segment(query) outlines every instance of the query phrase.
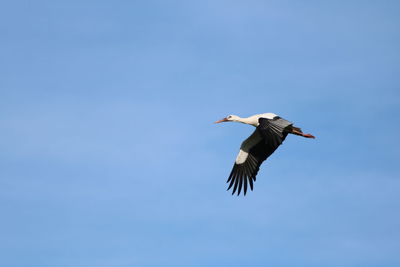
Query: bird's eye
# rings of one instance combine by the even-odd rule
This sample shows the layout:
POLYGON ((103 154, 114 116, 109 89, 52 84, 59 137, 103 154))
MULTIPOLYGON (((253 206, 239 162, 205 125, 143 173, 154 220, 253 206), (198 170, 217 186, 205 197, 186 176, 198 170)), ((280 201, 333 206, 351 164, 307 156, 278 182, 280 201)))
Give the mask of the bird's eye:
POLYGON ((232 117, 233 116, 228 116, 228 119, 231 119, 232 117))

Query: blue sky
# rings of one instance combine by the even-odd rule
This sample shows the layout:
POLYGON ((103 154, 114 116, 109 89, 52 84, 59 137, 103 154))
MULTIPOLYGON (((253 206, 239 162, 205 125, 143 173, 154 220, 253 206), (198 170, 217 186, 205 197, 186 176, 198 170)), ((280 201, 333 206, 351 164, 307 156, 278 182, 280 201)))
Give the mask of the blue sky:
POLYGON ((400 176, 398 135, 400 131, 400 3, 393 1, 122 1, 4 1, 0 3, 0 266, 116 267, 135 266, 400 266, 400 176), (225 183, 241 142, 254 130, 249 126, 234 123, 217 125, 211 123, 229 114, 245 116, 273 111, 318 137, 315 141, 291 136, 262 167, 253 191, 245 197, 230 196, 225 183))

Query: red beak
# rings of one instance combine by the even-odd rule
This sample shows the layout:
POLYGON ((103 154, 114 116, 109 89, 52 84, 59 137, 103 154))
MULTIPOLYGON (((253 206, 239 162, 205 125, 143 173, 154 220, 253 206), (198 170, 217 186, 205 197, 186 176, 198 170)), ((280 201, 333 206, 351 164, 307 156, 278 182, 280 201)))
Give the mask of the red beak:
POLYGON ((227 121, 229 120, 226 118, 224 118, 215 122, 214 123, 228 122, 227 121))

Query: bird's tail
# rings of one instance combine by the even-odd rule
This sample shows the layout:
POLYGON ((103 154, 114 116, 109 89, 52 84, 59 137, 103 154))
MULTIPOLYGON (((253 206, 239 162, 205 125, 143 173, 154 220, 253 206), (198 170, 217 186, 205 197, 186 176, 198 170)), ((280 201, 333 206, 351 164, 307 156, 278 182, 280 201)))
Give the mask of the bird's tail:
POLYGON ((302 132, 301 128, 293 126, 292 125, 292 130, 294 130, 298 132, 302 133, 302 132))

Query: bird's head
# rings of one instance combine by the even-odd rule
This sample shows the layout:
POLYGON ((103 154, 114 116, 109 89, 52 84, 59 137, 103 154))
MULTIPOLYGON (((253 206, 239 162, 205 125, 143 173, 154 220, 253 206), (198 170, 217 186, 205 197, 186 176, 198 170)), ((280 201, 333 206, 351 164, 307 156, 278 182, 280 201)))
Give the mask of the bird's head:
POLYGON ((235 121, 239 121, 240 117, 235 115, 230 115, 222 119, 215 122, 214 123, 228 122, 235 121))

